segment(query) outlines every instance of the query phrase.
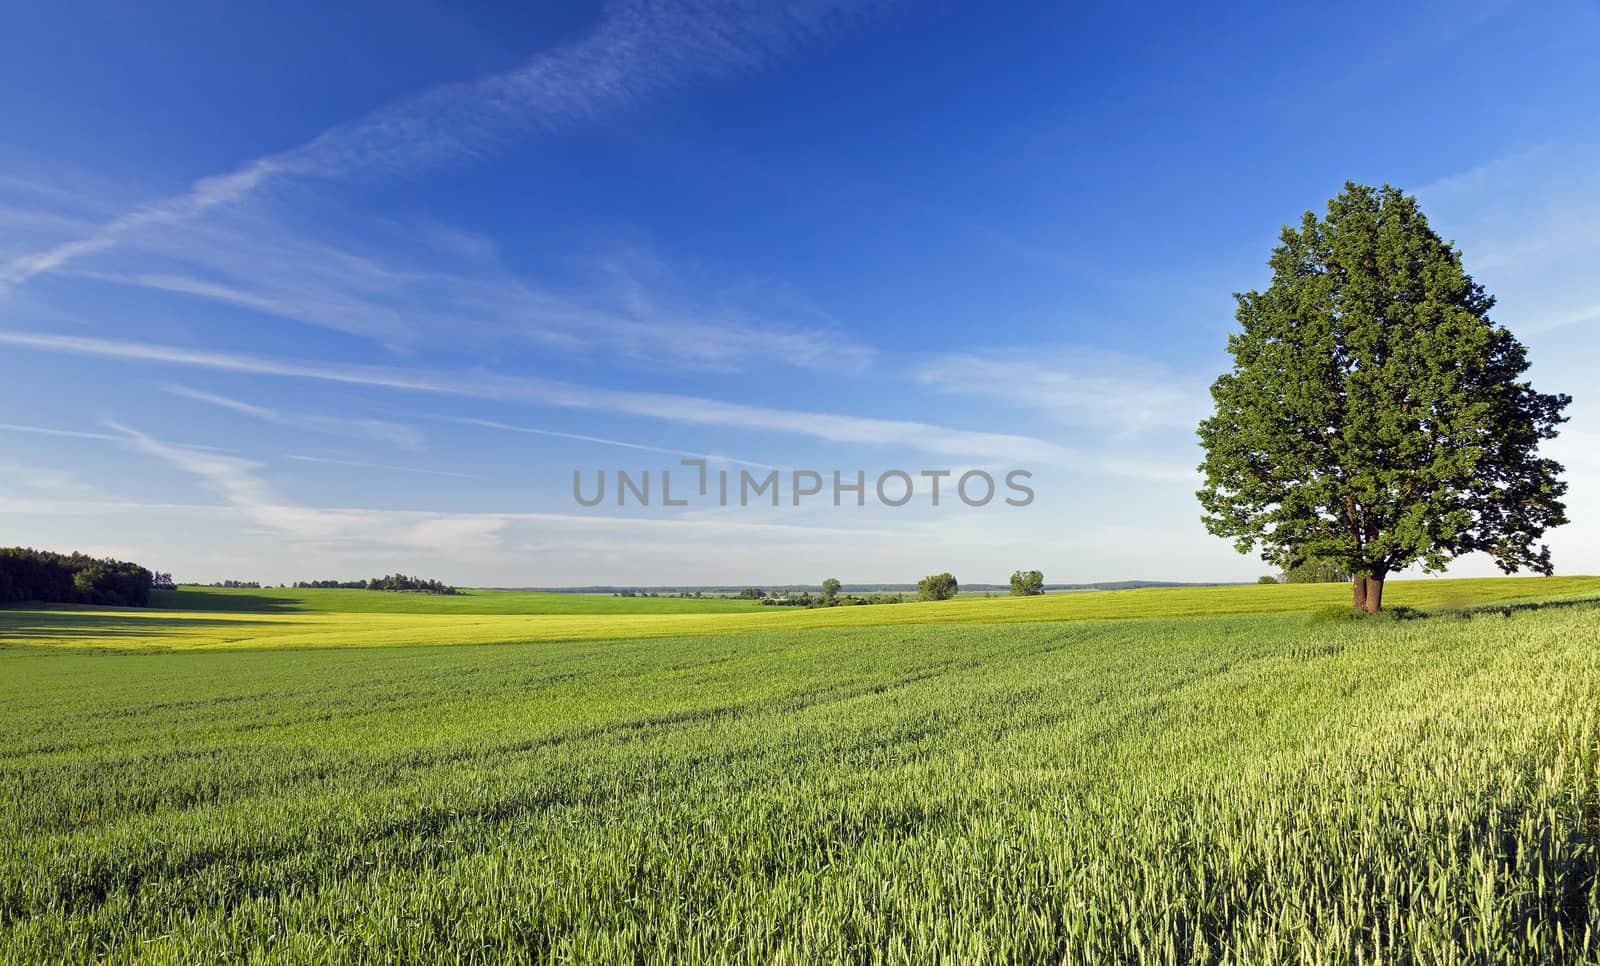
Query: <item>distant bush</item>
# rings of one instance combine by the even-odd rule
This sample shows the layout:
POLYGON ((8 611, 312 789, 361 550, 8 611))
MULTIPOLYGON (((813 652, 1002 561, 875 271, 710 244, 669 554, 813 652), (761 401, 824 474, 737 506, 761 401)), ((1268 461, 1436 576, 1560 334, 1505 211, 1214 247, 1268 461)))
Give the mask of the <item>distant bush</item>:
POLYGON ((153 581, 152 572, 138 565, 106 558, 95 558, 77 553, 67 555, 28 548, 0 548, 0 605, 27 601, 93 604, 117 606, 147 606, 153 581))
POLYGON ((1258 579, 1257 583, 1261 585, 1277 585, 1280 581, 1278 577, 1271 575, 1261 575, 1258 579))

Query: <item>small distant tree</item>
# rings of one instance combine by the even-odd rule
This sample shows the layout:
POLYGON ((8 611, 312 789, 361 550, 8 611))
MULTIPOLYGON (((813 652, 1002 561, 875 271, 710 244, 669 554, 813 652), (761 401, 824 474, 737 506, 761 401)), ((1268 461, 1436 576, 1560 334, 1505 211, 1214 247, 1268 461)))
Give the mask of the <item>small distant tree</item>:
POLYGON ((1275 585, 1280 582, 1278 577, 1271 575, 1263 575, 1258 578, 1257 583, 1261 585, 1275 585))
POLYGON ((918 584, 920 599, 934 601, 950 599, 958 593, 959 588, 957 580, 948 572, 926 576, 918 584))
POLYGON ((1263 559, 1291 572, 1308 561, 1335 561, 1352 577, 1353 606, 1376 614, 1387 575, 1416 564, 1437 573, 1463 553, 1486 552, 1504 572, 1552 573, 1550 552, 1540 541, 1548 529, 1565 523, 1563 467, 1539 454, 1540 443, 1555 437, 1569 397, 1536 392, 1525 377, 1529 364, 1523 344, 1489 316, 1495 300, 1465 270, 1460 252, 1434 232, 1413 198, 1390 186, 1378 189, 1350 183, 1321 217, 1307 211, 1298 227, 1286 227, 1270 260, 1272 279, 1267 289, 1236 295, 1239 330, 1228 339, 1234 365, 1211 386, 1216 412, 1199 426, 1206 484, 1198 493, 1208 531, 1231 540, 1242 554, 1260 546, 1263 559))
POLYGON ((1018 570, 1011 575, 1010 581, 1011 593, 1016 596, 1030 596, 1041 595, 1044 591, 1044 576, 1041 571, 1037 570, 1024 571, 1018 570))
POLYGON ((757 600, 762 599, 765 595, 761 589, 752 587, 741 590, 737 596, 738 599, 751 600, 757 600))
POLYGON ((821 585, 822 597, 825 602, 832 603, 837 597, 842 585, 838 579, 830 577, 823 580, 821 585))

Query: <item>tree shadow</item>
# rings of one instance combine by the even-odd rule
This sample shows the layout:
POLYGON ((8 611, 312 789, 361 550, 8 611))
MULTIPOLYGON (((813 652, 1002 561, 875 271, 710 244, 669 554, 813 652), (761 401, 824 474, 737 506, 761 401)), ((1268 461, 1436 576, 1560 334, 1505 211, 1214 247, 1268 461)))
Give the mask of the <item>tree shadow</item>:
POLYGON ((1468 619, 1475 616, 1510 616, 1517 613, 1534 611, 1600 607, 1600 596, 1544 601, 1533 601, 1478 605, 1462 608, 1448 608, 1440 612, 1447 616, 1455 616, 1468 619))
POLYGON ((1444 619, 1469 620, 1475 617, 1498 616, 1504 617, 1523 612, 1600 607, 1600 596, 1542 601, 1529 601, 1471 604, 1448 604, 1423 608, 1400 605, 1387 607, 1374 615, 1345 605, 1336 605, 1311 612, 1309 618, 1312 623, 1387 622, 1444 619))
POLYGON ((254 620, 135 616, 122 613, 96 613, 90 610, 60 611, 21 610, 0 611, 0 644, 12 642, 22 643, 32 639, 129 638, 162 638, 190 629, 207 628, 241 628, 277 623, 272 621, 254 620))
POLYGON ((295 598, 271 596, 257 593, 228 593, 189 588, 170 590, 154 590, 151 594, 151 609, 246 613, 291 613, 304 611, 304 601, 295 598))

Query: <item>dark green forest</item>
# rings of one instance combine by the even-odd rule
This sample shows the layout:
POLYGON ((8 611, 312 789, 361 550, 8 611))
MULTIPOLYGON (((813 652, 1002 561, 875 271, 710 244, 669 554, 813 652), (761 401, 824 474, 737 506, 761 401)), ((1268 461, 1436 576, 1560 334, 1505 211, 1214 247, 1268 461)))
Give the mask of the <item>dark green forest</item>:
POLYGON ((153 572, 139 565, 107 558, 95 558, 80 553, 64 554, 19 547, 0 548, 0 606, 28 601, 148 607, 153 580, 153 572))

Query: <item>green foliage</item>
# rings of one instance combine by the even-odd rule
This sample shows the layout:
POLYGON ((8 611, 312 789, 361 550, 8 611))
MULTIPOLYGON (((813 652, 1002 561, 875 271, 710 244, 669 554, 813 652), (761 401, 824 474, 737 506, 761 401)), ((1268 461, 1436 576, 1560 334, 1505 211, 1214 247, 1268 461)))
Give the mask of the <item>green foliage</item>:
POLYGON ((1538 543, 1547 529, 1565 522, 1560 464, 1538 456, 1538 445, 1555 436, 1569 397, 1536 393, 1522 377, 1529 366, 1523 345, 1488 316, 1495 300, 1464 271, 1460 254, 1432 230, 1414 200, 1395 189, 1347 185, 1321 220, 1308 211, 1298 228, 1286 227, 1271 258, 1272 282, 1265 291, 1237 295, 1240 331, 1228 339, 1235 366, 1211 387, 1217 411, 1200 425, 1206 483, 1198 495, 1211 533, 1232 539, 1241 553, 1260 545, 1263 558, 1291 572, 1309 560, 1335 562, 1344 572, 1377 578, 1417 563, 1436 572, 1458 555, 1476 551, 1491 555, 1504 571, 1552 572, 1548 548, 1538 543))
MULTIPOLYGON (((443 595, 454 595, 459 593, 458 589, 441 581, 396 573, 382 577, 357 580, 322 579, 307 581, 298 581, 293 585, 295 589, 351 589, 422 592, 443 595)), ((252 584, 253 588, 260 584, 252 584)))
POLYGON ((918 583, 919 599, 926 601, 942 601, 954 597, 959 591, 958 581, 949 572, 945 572, 925 577, 918 583))
POLYGON ((1271 575, 1263 575, 1258 578, 1257 583, 1261 585, 1275 585, 1281 582, 1279 578, 1271 575))
POLYGON ((365 589, 387 591, 408 591, 447 595, 458 594, 457 588, 436 580, 416 577, 397 573, 382 577, 374 578, 365 582, 365 589))
MULTIPOLYGON (((0 647, 0 962, 562 962, 1575 963, 1596 961, 1595 733, 1600 732, 1600 613, 1572 606, 1456 620, 1311 626, 1302 615, 1002 625, 956 624, 480 647, 349 648, 261 649, 131 654, 20 646, 0 647)), ((1316 595, 1336 587, 1205 590, 1222 602, 1316 595)), ((1027 611, 1076 594, 976 603, 1027 611)), ((960 612, 960 602, 850 610, 960 612)), ((1102 600, 1190 600, 1190 596, 1092 594, 1102 600)), ((427 618, 467 636, 482 621, 427 618)), ((372 594, 395 606, 454 601, 372 594)), ((75 610, 83 631, 105 612, 75 610)))
POLYGON ((744 588, 736 595, 738 599, 745 600, 760 600, 765 596, 764 592, 759 588, 744 588))
POLYGON ((813 598, 807 591, 783 592, 763 597, 760 603, 765 606, 784 607, 801 607, 824 606, 828 603, 821 598, 813 598))
POLYGON ((77 553, 67 555, 28 548, 0 548, 0 606, 24 602, 71 603, 143 607, 149 603, 153 577, 150 571, 138 565, 106 558, 102 560, 77 553))
POLYGON ((1038 570, 1023 571, 1019 570, 1011 574, 1010 583, 1011 593, 1015 596, 1036 596, 1044 593, 1044 574, 1038 570))
POLYGON ((821 592, 823 600, 831 603, 838 595, 842 586, 840 581, 832 576, 823 580, 821 586, 821 592))
POLYGON ((1285 571, 1281 576, 1282 581, 1286 583, 1344 583, 1351 580, 1352 576, 1339 562, 1328 560, 1309 560, 1285 571))

